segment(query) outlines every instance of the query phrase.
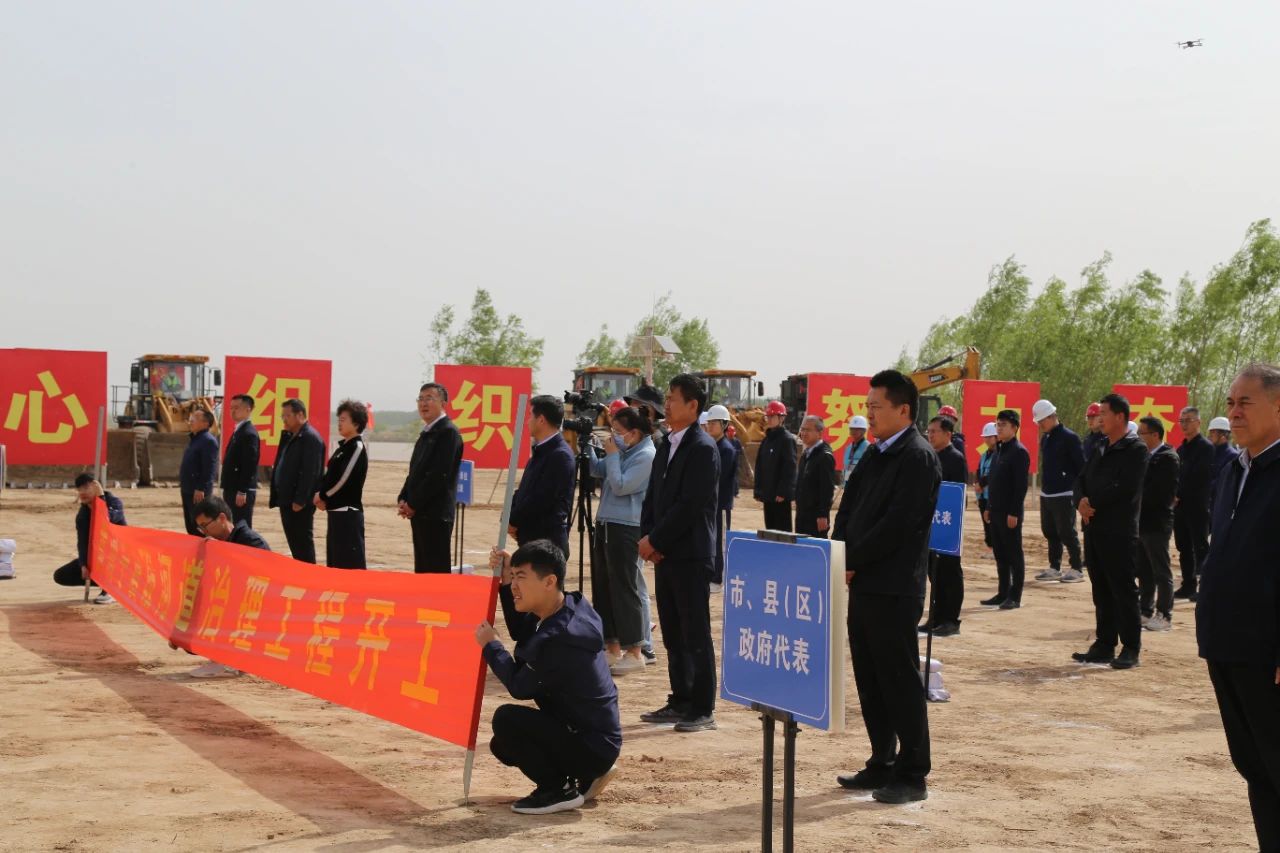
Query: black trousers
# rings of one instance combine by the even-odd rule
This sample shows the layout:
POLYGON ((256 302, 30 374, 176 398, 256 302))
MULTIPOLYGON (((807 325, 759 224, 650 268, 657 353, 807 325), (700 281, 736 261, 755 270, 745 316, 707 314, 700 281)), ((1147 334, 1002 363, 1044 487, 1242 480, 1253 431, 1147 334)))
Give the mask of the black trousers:
POLYGON ((313 564, 317 563, 314 540, 314 518, 316 507, 312 504, 305 505, 302 510, 294 512, 291 505, 286 504, 279 507, 282 525, 291 555, 295 560, 313 564))
POLYGON ((1135 575, 1134 556, 1138 545, 1135 537, 1124 535, 1099 533, 1095 531, 1086 536, 1086 559, 1095 609, 1097 646, 1114 650, 1118 640, 1125 647, 1138 651, 1141 644, 1141 623, 1135 575))
POLYGON ((717 511, 717 547, 716 558, 713 572, 712 583, 723 584, 724 566, 724 552, 727 531, 731 528, 732 509, 722 509, 717 511))
POLYGON ((1171 618, 1174 600, 1173 596, 1174 588, 1169 548, 1170 530, 1140 533, 1136 558, 1137 577, 1139 582, 1140 612, 1149 618, 1156 610, 1166 618, 1171 618))
POLYGON ((1237 770, 1247 783, 1248 795, 1260 851, 1280 851, 1280 686, 1275 684, 1276 667, 1272 664, 1228 663, 1209 661, 1208 669, 1218 703, 1231 758, 1237 770))
POLYGON ((452 564, 452 542, 453 520, 444 521, 437 518, 420 517, 416 515, 410 519, 412 535, 415 573, 450 573, 452 564))
POLYGON ((1007 516, 992 513, 991 527, 998 578, 998 593, 1001 597, 1020 602, 1025 578, 1025 558, 1022 539, 1023 520, 1019 519, 1016 527, 1010 529, 1007 525, 1007 516))
POLYGON ((830 513, 821 516, 815 515, 801 515, 797 512, 795 522, 795 532, 809 536, 824 539, 829 538, 830 524, 830 513), (825 518, 828 524, 828 529, 825 531, 819 531, 817 525, 818 518, 825 518))
POLYGON ((655 567, 657 601, 661 633, 667 653, 671 692, 667 703, 691 717, 712 714, 715 706, 717 680, 715 654, 712 642, 709 606, 709 581, 712 570, 712 561, 676 561, 665 559, 655 567))
POLYGON ((1187 504, 1179 503, 1175 508, 1174 531, 1175 545, 1178 551, 1181 574, 1181 588, 1188 591, 1195 591, 1197 587, 1197 580, 1209 549, 1210 518, 1206 502, 1193 502, 1187 504))
POLYGON ((492 722, 493 735, 490 744, 491 753, 504 765, 516 767, 535 783, 539 790, 560 790, 568 781, 585 787, 586 781, 603 775, 615 762, 617 755, 603 756, 592 751, 583 741, 580 734, 574 732, 550 714, 538 708, 523 705, 505 704, 496 709, 492 722))
POLYGON ((764 514, 764 521, 766 529, 790 532, 793 531, 792 518, 792 506, 790 501, 778 502, 771 499, 763 502, 764 514))
POLYGON ((224 490, 223 498, 231 510, 233 524, 242 520, 252 529, 253 512, 256 501, 256 491, 246 492, 246 502, 244 507, 237 507, 236 502, 237 492, 224 490))
POLYGON ((1070 568, 1079 571, 1082 566, 1082 553, 1075 522, 1077 515, 1073 497, 1069 495, 1051 497, 1040 496, 1041 520, 1042 532, 1048 543, 1048 556, 1051 569, 1060 570, 1064 548, 1067 552, 1070 568))
POLYGON ((360 510, 327 511, 326 556, 326 565, 333 568, 354 569, 366 569, 364 513, 360 510))
POLYGON ((936 627, 945 624, 954 623, 958 624, 964 595, 964 585, 961 559, 957 556, 929 552, 929 578, 931 586, 931 604, 928 622, 936 627))
POLYGON ((194 493, 182 489, 180 493, 183 511, 183 515, 186 531, 189 535, 198 536, 203 536, 203 534, 194 522, 194 493))
POLYGON ((979 516, 982 520, 984 540, 984 544, 990 548, 994 548, 994 541, 991 534, 990 523, 986 520, 985 514, 989 504, 987 498, 978 498, 978 504, 979 516))
MULTIPOLYGON (((53 577, 54 582, 59 585, 75 587, 83 587, 84 583, 84 579, 81 573, 81 565, 79 560, 75 559, 55 570, 53 577)), ((94 587, 98 585, 91 582, 94 587)))
POLYGON ((866 763, 868 769, 890 768, 896 780, 914 784, 922 783, 931 769, 926 697, 920 669, 917 627, 923 609, 921 599, 910 596, 859 595, 851 592, 848 615, 848 628, 855 680, 863 717, 871 747, 871 756, 866 763))
POLYGON ((601 618, 605 641, 617 641, 622 649, 638 648, 644 646, 644 628, 643 605, 639 591, 639 583, 642 564, 638 555, 639 527, 611 522, 596 523, 595 538, 595 552, 592 558, 591 583, 591 597, 593 605, 601 618))

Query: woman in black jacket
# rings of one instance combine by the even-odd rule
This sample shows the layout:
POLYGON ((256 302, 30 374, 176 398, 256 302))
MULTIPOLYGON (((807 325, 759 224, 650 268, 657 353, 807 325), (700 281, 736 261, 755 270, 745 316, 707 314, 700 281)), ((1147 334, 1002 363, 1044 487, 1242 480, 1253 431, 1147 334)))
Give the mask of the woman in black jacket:
POLYGON ((343 400, 337 408, 338 430, 342 438, 329 461, 321 487, 313 500, 317 508, 327 512, 326 565, 335 568, 362 569, 366 567, 362 494, 368 468, 368 454, 361 436, 368 423, 368 412, 365 404, 352 400, 343 400))

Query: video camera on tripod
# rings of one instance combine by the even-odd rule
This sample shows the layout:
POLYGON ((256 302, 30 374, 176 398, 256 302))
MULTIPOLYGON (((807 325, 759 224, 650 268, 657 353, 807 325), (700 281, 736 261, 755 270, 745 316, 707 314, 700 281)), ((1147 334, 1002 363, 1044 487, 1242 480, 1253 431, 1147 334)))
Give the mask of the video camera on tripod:
POLYGON ((589 443, 593 431, 601 414, 608 408, 596 399, 593 391, 589 389, 580 392, 564 391, 564 404, 573 407, 574 418, 565 417, 561 428, 576 432, 580 446, 589 443))

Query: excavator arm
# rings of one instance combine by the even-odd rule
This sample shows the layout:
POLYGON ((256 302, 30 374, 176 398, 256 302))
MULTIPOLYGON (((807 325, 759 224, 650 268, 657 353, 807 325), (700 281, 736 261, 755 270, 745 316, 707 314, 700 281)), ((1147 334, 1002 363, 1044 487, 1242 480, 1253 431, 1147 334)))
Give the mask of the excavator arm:
POLYGON ((980 353, 975 347, 967 347, 964 351, 951 355, 932 364, 912 371, 910 377, 920 392, 954 382, 970 379, 980 379, 980 353))

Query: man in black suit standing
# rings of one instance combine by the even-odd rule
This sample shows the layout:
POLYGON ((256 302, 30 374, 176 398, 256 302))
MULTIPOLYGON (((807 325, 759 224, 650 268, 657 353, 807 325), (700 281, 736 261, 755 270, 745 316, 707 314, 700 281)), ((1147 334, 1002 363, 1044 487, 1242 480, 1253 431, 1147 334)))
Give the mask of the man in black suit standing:
POLYGON ((184 451, 180 466, 179 481, 185 528, 188 534, 198 536, 202 535, 194 520, 194 506, 212 494, 220 447, 210 431, 213 422, 211 414, 201 409, 194 409, 188 419, 190 434, 189 444, 184 451))
POLYGON ((831 447, 822 437, 825 425, 822 419, 811 414, 803 419, 799 435, 805 446, 798 463, 795 487, 795 532, 801 534, 818 538, 829 538, 830 512, 834 498, 836 478, 834 457, 831 447))
POLYGON ((530 401, 529 431, 534 443, 532 454, 513 499, 508 532, 521 545, 539 539, 548 539, 559 547, 567 559, 569 555, 568 525, 574 497, 576 465, 574 452, 561 433, 564 414, 564 403, 553 395, 538 395, 530 401))
POLYGON ((317 431, 308 422, 306 408, 301 400, 292 398, 282 402, 280 412, 286 431, 281 439, 272 473, 269 507, 279 508, 282 524, 291 554, 295 560, 314 564, 316 560, 313 531, 315 508, 313 497, 323 474, 325 451, 324 443, 317 431))
POLYGON ((856 686, 872 752, 863 770, 837 778, 843 788, 869 790, 879 802, 899 804, 927 798, 926 778, 931 768, 926 696, 920 669, 917 627, 922 614, 931 527, 942 475, 938 456, 914 426, 920 395, 913 382, 897 370, 885 370, 871 377, 866 416, 877 443, 867 450, 847 484, 836 520, 833 537, 845 541, 846 580, 850 585, 848 627, 856 686))
POLYGON ((753 493, 755 498, 763 504, 764 522, 767 529, 789 532, 793 531, 791 503, 794 497, 797 463, 797 452, 794 435, 787 430, 784 423, 787 412, 785 405, 778 401, 770 401, 766 407, 766 434, 757 451, 753 493))
MULTIPOLYGON (((932 629, 934 636, 945 637, 957 635, 960 629, 960 613, 963 602, 963 572, 960 556, 929 552, 929 580, 932 586, 929 618, 919 629, 923 634, 932 629)), ((927 440, 938 456, 944 482, 954 482, 964 486, 967 479, 967 462, 964 454, 954 443, 954 420, 939 414, 930 421, 927 431, 927 440)))
POLYGON ((1197 408, 1189 406, 1181 410, 1178 421, 1185 437, 1176 452, 1179 458, 1179 478, 1174 513, 1174 542, 1178 552, 1182 580, 1173 597, 1195 601, 1200 567, 1206 559, 1209 547, 1210 521, 1210 484, 1215 447, 1201 432, 1201 419, 1197 408))
POLYGON ((1007 409, 998 413, 996 422, 998 442, 988 478, 988 505, 986 516, 992 534, 998 577, 998 590, 996 595, 980 603, 1006 610, 1019 608, 1025 579, 1025 558, 1022 539, 1024 510, 1030 463, 1029 453, 1017 437, 1021 419, 1017 412, 1007 409))
POLYGON ((456 485, 463 452, 463 443, 459 430, 443 409, 449 398, 447 389, 438 383, 432 382, 421 385, 417 401, 419 414, 424 424, 414 447, 407 476, 398 498, 398 515, 411 521, 415 573, 450 573, 452 564, 451 547, 457 500, 456 485))
POLYGON ((243 521, 247 527, 252 528, 253 512, 258 484, 256 475, 260 457, 260 441, 258 433, 252 422, 252 414, 256 401, 250 396, 241 394, 233 397, 230 404, 230 414, 235 425, 229 436, 221 473, 221 485, 224 500, 231 509, 233 523, 243 521))
POLYGON ((714 571, 720 456, 716 442, 696 423, 708 399, 702 382, 690 374, 679 374, 671 380, 664 407, 670 432, 656 453, 642 509, 639 556, 654 565, 661 632, 667 652, 671 693, 662 709, 640 715, 643 722, 674 723, 676 732, 697 732, 715 729, 716 667, 709 608, 709 584, 714 571))

